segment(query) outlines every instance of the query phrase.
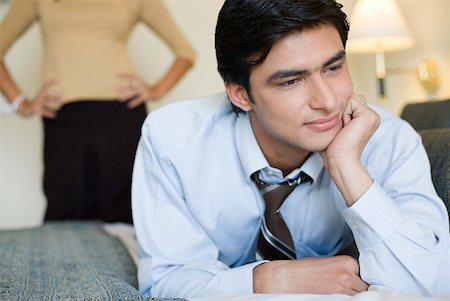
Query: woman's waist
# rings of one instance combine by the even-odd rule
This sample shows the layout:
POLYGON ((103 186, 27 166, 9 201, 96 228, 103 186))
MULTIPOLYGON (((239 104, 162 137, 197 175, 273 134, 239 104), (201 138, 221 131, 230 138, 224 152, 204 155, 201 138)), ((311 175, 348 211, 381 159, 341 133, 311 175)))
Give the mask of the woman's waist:
POLYGON ((130 65, 128 68, 112 69, 113 68, 100 69, 94 68, 90 70, 80 68, 79 70, 69 70, 66 72, 57 72, 51 69, 45 69, 44 74, 44 82, 53 81, 49 88, 49 94, 60 96, 64 103, 79 99, 118 99, 118 88, 125 85, 129 84, 125 78, 117 76, 120 74, 136 74, 130 65))
POLYGON ((61 97, 61 103, 52 105, 50 109, 57 111, 63 106, 71 103, 78 102, 85 102, 95 100, 99 102, 110 102, 118 100, 118 95, 117 90, 113 87, 109 87, 104 85, 100 86, 91 85, 83 86, 73 85, 68 86, 60 87, 54 87, 50 92, 51 95, 56 95, 61 97))

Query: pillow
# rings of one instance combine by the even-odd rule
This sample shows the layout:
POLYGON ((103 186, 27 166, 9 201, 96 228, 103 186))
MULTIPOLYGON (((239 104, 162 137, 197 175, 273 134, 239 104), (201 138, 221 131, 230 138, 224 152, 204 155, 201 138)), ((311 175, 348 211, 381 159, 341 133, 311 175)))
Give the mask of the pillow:
POLYGON ((450 128, 444 128, 442 129, 432 129, 419 131, 430 161, 431 167, 432 179, 437 192, 446 205, 450 219, 450 128))

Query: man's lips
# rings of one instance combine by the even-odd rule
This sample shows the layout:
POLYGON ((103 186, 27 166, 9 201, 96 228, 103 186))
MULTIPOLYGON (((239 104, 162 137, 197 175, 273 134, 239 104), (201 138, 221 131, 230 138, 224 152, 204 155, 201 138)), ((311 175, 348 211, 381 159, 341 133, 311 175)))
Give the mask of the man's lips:
POLYGON ((324 118, 320 118, 313 121, 305 124, 308 128, 314 131, 320 132, 329 130, 330 129, 335 127, 339 122, 339 113, 337 113, 329 117, 324 118))

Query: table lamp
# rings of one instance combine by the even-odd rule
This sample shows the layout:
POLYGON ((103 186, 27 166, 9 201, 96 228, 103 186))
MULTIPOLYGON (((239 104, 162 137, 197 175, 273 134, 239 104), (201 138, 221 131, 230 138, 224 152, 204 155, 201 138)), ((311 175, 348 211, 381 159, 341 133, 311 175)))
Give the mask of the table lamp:
POLYGON ((357 0, 350 19, 350 26, 349 39, 347 45, 348 52, 363 53, 375 53, 376 63, 376 74, 379 84, 379 95, 382 100, 385 96, 385 84, 384 84, 386 73, 385 60, 384 56, 385 52, 395 51, 405 49, 411 47, 414 43, 397 3, 393 0, 357 0))

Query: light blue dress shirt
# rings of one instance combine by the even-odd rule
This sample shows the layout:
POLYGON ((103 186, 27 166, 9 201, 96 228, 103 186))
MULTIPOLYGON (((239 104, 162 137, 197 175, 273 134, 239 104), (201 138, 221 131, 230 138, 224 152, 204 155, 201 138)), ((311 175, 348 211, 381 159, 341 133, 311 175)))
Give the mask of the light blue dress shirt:
MULTIPOLYGON (((256 141, 247 114, 234 114, 226 94, 222 93, 210 97, 168 105, 150 114, 145 122, 135 161, 132 190, 133 217, 139 245, 139 289, 143 293, 159 297, 196 297, 220 294, 253 293, 252 269, 262 262, 255 260, 255 248, 265 203, 249 175, 263 169, 263 181, 279 182, 284 180, 281 171, 270 167, 256 141)), ((450 294, 450 267, 449 226, 446 208, 435 192, 431 179, 429 162, 419 136, 405 121, 376 108, 382 119, 380 126, 365 148, 361 160, 374 181, 366 193, 349 209, 326 171, 319 153, 313 153, 302 166, 286 177, 291 179, 302 170, 312 178, 312 182, 297 186, 282 205, 281 212, 291 232, 298 258, 332 256, 349 243, 354 235, 360 254, 360 273, 363 280, 372 285, 381 285, 402 292, 430 295, 450 294)))

